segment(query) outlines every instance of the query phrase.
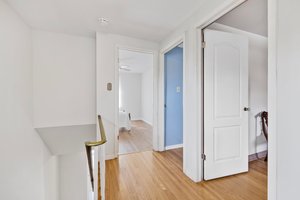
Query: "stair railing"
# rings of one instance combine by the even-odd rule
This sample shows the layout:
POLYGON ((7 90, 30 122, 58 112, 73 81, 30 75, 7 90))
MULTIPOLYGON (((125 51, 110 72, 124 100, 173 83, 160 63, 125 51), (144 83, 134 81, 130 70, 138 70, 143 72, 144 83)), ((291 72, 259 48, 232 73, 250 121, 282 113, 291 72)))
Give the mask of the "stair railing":
MULTIPOLYGON (((94 179, 93 166, 93 162, 92 153, 93 147, 97 147, 102 145, 106 143, 107 141, 105 132, 102 119, 100 115, 98 115, 98 122, 100 131, 100 135, 101 139, 100 141, 90 142, 85 142, 86 151, 87 155, 88 165, 90 175, 90 179, 92 187, 93 192, 94 190, 94 179)), ((98 161, 98 188, 99 186, 98 191, 100 190, 100 185, 99 183, 100 179, 100 168, 99 170, 100 166, 98 161)), ((99 193, 98 195, 100 195, 99 193)))

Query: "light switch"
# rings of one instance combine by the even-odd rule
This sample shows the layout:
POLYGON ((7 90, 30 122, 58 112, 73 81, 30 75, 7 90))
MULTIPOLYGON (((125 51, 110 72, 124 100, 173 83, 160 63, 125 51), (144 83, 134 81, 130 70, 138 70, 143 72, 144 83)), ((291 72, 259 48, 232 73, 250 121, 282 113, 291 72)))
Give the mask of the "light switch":
POLYGON ((176 88, 176 92, 179 93, 181 92, 181 89, 178 85, 176 88))

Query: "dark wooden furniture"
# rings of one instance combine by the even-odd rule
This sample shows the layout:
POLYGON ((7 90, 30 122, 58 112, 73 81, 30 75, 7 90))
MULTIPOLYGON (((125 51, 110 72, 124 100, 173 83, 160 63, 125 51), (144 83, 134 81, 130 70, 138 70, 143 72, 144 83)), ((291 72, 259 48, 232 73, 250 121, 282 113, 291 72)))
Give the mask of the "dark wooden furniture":
MULTIPOLYGON (((261 113, 262 125, 262 129, 265 137, 268 143, 268 112, 265 111, 261 113)), ((266 162, 268 159, 268 152, 265 159, 266 162)))

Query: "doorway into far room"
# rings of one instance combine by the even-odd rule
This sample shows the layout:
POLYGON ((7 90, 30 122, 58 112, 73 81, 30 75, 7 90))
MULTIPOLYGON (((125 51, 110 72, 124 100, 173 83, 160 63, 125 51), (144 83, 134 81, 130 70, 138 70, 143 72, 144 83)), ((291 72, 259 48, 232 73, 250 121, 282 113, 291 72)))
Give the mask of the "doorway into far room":
MULTIPOLYGON (((257 170, 261 174, 260 181, 260 187, 261 191, 257 192, 258 197, 252 199, 267 199, 267 183, 268 165, 267 161, 268 141, 268 30, 268 2, 265 0, 251 0, 244 3, 222 16, 212 23, 202 29, 203 87, 203 140, 202 158, 203 162, 203 179, 207 181, 238 174, 250 174, 257 170)), ((246 181, 248 187, 250 181, 246 181)))
POLYGON ((153 130, 152 126, 153 122, 153 54, 123 49, 119 49, 119 116, 119 155, 147 151, 151 151, 153 146, 153 130))
POLYGON ((165 150, 178 149, 182 151, 183 145, 183 53, 184 55, 183 43, 181 43, 176 46, 164 54, 164 144, 165 150))

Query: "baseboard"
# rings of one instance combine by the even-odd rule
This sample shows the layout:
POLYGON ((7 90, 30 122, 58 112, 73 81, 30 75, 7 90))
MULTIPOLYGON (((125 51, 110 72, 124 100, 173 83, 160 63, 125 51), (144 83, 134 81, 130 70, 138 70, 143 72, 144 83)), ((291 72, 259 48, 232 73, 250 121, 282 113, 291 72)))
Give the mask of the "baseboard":
POLYGON ((131 118, 131 121, 143 121, 143 119, 141 118, 131 118))
POLYGON ((153 126, 153 124, 144 119, 141 119, 141 120, 151 126, 153 126))
POLYGON ((166 145, 165 150, 169 150, 174 149, 183 148, 183 144, 176 144, 178 145, 173 145, 167 146, 166 145))
POLYGON ((105 158, 105 160, 112 160, 116 158, 116 156, 114 155, 106 155, 105 158))
POLYGON ((263 152, 259 152, 248 156, 248 158, 249 162, 257 160, 261 158, 265 158, 267 154, 267 151, 261 151, 263 152))

